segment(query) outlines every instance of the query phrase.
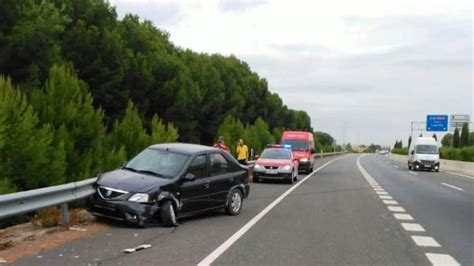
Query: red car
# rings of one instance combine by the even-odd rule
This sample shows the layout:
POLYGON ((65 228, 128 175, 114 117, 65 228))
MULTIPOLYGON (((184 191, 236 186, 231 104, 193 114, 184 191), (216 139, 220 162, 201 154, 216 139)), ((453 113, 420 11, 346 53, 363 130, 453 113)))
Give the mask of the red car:
POLYGON ((253 171, 253 178, 254 182, 258 182, 261 180, 280 180, 285 181, 291 184, 297 181, 299 161, 293 157, 293 154, 289 146, 279 145, 271 145, 265 149, 255 163, 253 171))

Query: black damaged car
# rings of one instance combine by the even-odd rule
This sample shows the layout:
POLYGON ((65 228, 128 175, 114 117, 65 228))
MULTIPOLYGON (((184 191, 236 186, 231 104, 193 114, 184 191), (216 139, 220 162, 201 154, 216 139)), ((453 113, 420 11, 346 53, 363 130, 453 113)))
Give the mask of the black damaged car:
POLYGON ((164 226, 176 226, 178 218, 189 216, 212 210, 223 208, 228 215, 238 215, 241 210, 244 198, 248 197, 250 188, 248 182, 248 168, 239 164, 233 157, 224 151, 212 147, 192 144, 172 143, 153 145, 147 148, 119 169, 99 175, 96 185, 97 192, 89 199, 89 209, 92 214, 127 222, 144 228, 154 219, 160 220, 164 226))

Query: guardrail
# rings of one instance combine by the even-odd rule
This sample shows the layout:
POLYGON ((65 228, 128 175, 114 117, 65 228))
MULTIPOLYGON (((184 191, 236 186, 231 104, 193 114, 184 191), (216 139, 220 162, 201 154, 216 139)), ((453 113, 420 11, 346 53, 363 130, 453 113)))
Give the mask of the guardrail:
MULTIPOLYGON (((96 181, 96 178, 91 178, 86 180, 55 186, 3 195, 0 195, 0 219, 4 219, 10 217, 26 213, 35 211, 39 209, 56 205, 60 205, 63 225, 69 225, 69 218, 68 203, 85 198, 95 193, 93 185, 96 181)), ((343 152, 332 152, 330 153, 325 153, 315 154, 315 156, 320 158, 342 154, 343 152)), ((255 160, 251 161, 248 161, 248 166, 253 167, 255 163, 255 160)))
POLYGON ((63 225, 69 225, 69 220, 68 203, 77 200, 82 199, 95 193, 93 186, 97 178, 92 178, 86 180, 55 186, 3 195, 0 195, 0 219, 4 219, 10 217, 30 212, 43 208, 60 204, 63 223, 63 225))

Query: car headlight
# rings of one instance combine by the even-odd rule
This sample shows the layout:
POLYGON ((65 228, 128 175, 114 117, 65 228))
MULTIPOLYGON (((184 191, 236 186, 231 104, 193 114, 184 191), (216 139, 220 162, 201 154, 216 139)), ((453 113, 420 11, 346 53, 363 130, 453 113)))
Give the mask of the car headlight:
POLYGON ((286 165, 281 169, 286 170, 290 170, 291 169, 291 165, 286 165))
POLYGON ((255 164, 254 169, 261 169, 264 167, 260 165, 258 165, 260 164, 255 164))
POLYGON ((141 193, 137 193, 128 199, 128 201, 138 202, 141 203, 145 203, 149 201, 149 195, 147 194, 141 193))
POLYGON ((307 162, 308 160, 308 158, 302 158, 301 157, 300 162, 307 162))

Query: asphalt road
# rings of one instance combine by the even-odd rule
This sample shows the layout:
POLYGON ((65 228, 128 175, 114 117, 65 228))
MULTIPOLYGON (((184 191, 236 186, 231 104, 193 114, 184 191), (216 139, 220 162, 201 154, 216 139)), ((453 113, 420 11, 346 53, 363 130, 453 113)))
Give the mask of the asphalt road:
POLYGON ((378 155, 371 155, 359 158, 361 165, 368 174, 363 175, 357 164, 358 155, 346 155, 326 164, 335 158, 319 159, 315 168, 324 165, 318 172, 306 178, 300 174, 300 181, 293 186, 275 183, 252 184, 251 196, 245 201, 241 215, 234 217, 218 212, 182 220, 177 228, 171 229, 157 226, 146 229, 129 228, 113 222, 111 229, 86 238, 75 240, 62 247, 51 250, 34 257, 23 258, 14 264, 19 265, 192 265, 211 262, 215 265, 367 265, 425 265, 456 260, 465 265, 473 265, 473 210, 474 196, 472 179, 443 173, 408 172, 404 165, 378 155), (141 244, 152 244, 151 248, 130 254, 122 254, 122 249, 134 247, 141 244), (407 231, 402 223, 416 224, 424 228, 424 232, 407 231), (394 216, 410 214, 414 220, 404 222, 394 216), (390 197, 396 202, 383 202, 382 196, 390 197), (442 184, 453 185, 460 190, 442 184))

